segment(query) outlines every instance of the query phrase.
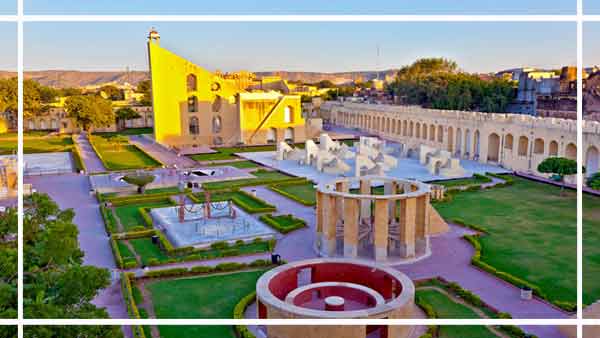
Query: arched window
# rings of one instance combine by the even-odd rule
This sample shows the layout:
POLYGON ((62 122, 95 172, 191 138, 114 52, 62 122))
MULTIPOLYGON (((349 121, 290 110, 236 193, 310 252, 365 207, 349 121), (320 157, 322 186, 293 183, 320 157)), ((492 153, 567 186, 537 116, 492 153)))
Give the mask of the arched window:
POLYGON ((284 141, 291 143, 295 142, 294 141, 294 129, 290 127, 288 128, 286 128, 284 132, 284 141))
POLYGON ((199 121, 197 117, 191 117, 189 121, 189 133, 192 135, 198 135, 200 131, 199 130, 199 121))
POLYGON ((565 151, 565 157, 569 159, 576 160, 577 154, 577 148, 575 144, 574 143, 570 143, 566 146, 565 151))
POLYGON ((529 140, 526 136, 522 136, 519 138, 518 149, 518 155, 521 156, 527 156, 529 144, 529 140))
POLYGON ((192 96, 188 98, 188 112, 192 113, 198 111, 197 102, 197 98, 196 96, 192 96))
POLYGON ((197 89, 197 79, 196 75, 192 74, 188 74, 190 75, 187 75, 187 90, 190 91, 196 91, 197 89))
POLYGON ((504 148, 510 150, 514 149, 513 148, 513 144, 514 140, 513 135, 509 133, 505 137, 504 144, 504 148))
POLYGON ((269 128, 267 131, 267 143, 275 143, 277 140, 277 129, 275 128, 269 128))
POLYGON ((544 143, 543 139, 539 138, 536 138, 534 141, 534 153, 537 154, 544 154, 544 143))
POLYGON ((558 142, 557 142, 553 140, 553 141, 550 142, 549 147, 549 155, 552 156, 558 156, 558 142))
POLYGON ((222 129, 222 121, 220 116, 214 116, 212 122, 212 132, 215 133, 220 133, 222 129))
POLYGON ((288 106, 287 105, 284 109, 284 123, 293 123, 293 111, 292 107, 288 106))

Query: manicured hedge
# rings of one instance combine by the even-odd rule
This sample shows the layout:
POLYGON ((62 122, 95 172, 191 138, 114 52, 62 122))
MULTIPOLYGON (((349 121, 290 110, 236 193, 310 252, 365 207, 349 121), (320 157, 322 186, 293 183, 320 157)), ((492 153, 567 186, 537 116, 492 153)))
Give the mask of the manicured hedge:
MULTIPOLYGON (((234 204, 243 210, 251 214, 255 213, 272 212, 276 210, 276 207, 259 198, 237 188, 233 189, 217 190, 211 192, 211 202, 219 202, 231 200, 234 204), (250 199, 257 204, 261 207, 250 205, 243 200, 246 199, 250 199)), ((204 203, 205 199, 202 193, 188 196, 195 203, 204 203)))
MULTIPOLYGON (((189 261, 213 259, 219 257, 230 257, 242 255, 240 249, 244 247, 247 243, 241 240, 237 241, 234 245, 226 242, 214 242, 209 249, 197 249, 191 246, 175 248, 161 231, 154 229, 148 229, 146 230, 113 234, 110 240, 116 264, 119 268, 126 268, 124 269, 134 268, 138 266, 137 262, 125 262, 119 249, 118 241, 129 240, 143 238, 148 238, 156 235, 159 239, 159 244, 161 248, 170 259, 167 261, 162 261, 152 258, 148 259, 148 265, 152 266, 189 261), (214 255, 202 255, 205 251, 220 250, 214 255)), ((267 246, 266 251, 256 251, 261 252, 272 251, 276 244, 276 239, 271 239, 266 242, 267 246)), ((262 238, 255 238, 252 243, 261 243, 265 242, 262 238)))
POLYGON ((504 181, 504 183, 500 183, 495 186, 499 187, 504 186, 509 186, 514 184, 514 177, 513 179, 512 175, 504 174, 504 175, 492 173, 489 172, 485 174, 487 175, 504 181))
POLYGON ((295 217, 291 215, 284 215, 274 216, 269 214, 259 216, 260 220, 282 233, 285 234, 295 230, 306 226, 306 222, 303 220, 295 217), (293 223, 288 225, 283 225, 278 219, 283 217, 288 218, 293 223))
MULTIPOLYGON (((254 302, 256 298, 256 293, 255 291, 244 297, 238 302, 234 308, 233 319, 244 319, 244 314, 248 306, 254 302)), ((246 326, 242 325, 236 325, 235 328, 239 338, 257 338, 246 326)))
POLYGON ((197 275, 214 273, 238 271, 251 268, 268 267, 272 265, 270 261, 259 259, 261 260, 256 260, 250 263, 238 263, 234 262, 222 263, 215 266, 197 266, 190 268, 183 267, 160 270, 154 270, 145 272, 143 277, 151 278, 168 277, 190 276, 197 275))
POLYGON ((147 228, 153 228, 153 220, 149 213, 150 208, 142 207, 138 209, 138 210, 143 219, 147 228))
POLYGON ((540 287, 534 284, 517 277, 511 274, 498 270, 481 260, 481 245, 479 241, 479 235, 466 235, 462 237, 469 242, 474 248, 475 252, 471 260, 471 264, 503 280, 520 288, 529 288, 536 296, 549 302, 567 311, 572 312, 576 310, 576 305, 569 302, 565 302, 553 301, 548 298, 547 295, 542 292, 540 287))
POLYGON ((481 233, 488 233, 485 229, 477 225, 471 224, 466 222, 462 219, 458 218, 454 218, 450 220, 452 223, 471 229, 477 231, 481 233))
POLYGON ((73 159, 74 165, 77 172, 83 171, 87 171, 87 169, 83 160, 82 160, 78 145, 77 146, 76 142, 71 150, 71 152, 73 159))
POLYGON ((116 197, 112 198, 107 198, 107 201, 111 203, 115 207, 154 202, 161 202, 168 201, 171 205, 175 205, 178 203, 169 197, 173 194, 152 194, 148 195, 140 194, 139 195, 129 196, 116 197))
POLYGON ((117 227, 117 222, 113 213, 111 209, 106 208, 103 204, 100 204, 100 211, 104 222, 105 230, 108 234, 111 234, 117 232, 118 226, 117 227))
POLYGON ((269 189, 297 202, 306 206, 315 206, 316 202, 304 200, 298 196, 281 189, 282 186, 299 185, 309 184, 313 184, 311 181, 305 180, 301 182, 289 182, 279 183, 273 184, 268 186, 269 189))
MULTIPOLYGON (((141 319, 140 312, 135 301, 131 283, 131 279, 135 276, 131 273, 121 273, 121 285, 124 301, 127 306, 128 313, 130 318, 135 319, 141 319)), ((135 338, 146 338, 145 332, 141 326, 137 325, 132 326, 132 331, 135 338)))

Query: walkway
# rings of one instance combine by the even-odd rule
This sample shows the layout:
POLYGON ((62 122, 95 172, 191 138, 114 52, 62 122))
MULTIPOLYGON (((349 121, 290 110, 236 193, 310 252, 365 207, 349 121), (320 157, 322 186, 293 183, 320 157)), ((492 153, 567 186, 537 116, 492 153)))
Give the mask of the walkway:
POLYGON ((104 172, 107 171, 102 162, 95 152, 84 133, 82 133, 77 136, 76 141, 79 148, 82 159, 85 164, 88 173, 104 172))
MULTIPOLYGON (((80 248, 85 253, 83 264, 112 269, 116 268, 101 214, 95 196, 90 194, 90 187, 88 177, 84 175, 68 174, 66 175, 38 176, 25 178, 26 183, 31 183, 37 191, 49 194, 52 199, 58 204, 61 209, 73 208, 75 212, 74 222, 78 227, 80 248)), ((116 278, 110 287, 101 291, 93 301, 97 306, 106 308, 111 318, 128 318, 127 311, 122 299, 119 282, 116 278)))
MULTIPOLYGON (((520 289, 472 266, 470 262, 474 250, 468 242, 462 239, 463 235, 472 233, 472 231, 455 225, 450 225, 450 232, 431 238, 432 256, 412 264, 394 266, 399 270, 405 273, 413 280, 431 278, 440 276, 450 281, 455 281, 463 287, 480 296, 483 301, 503 312, 508 312, 515 318, 569 318, 568 314, 544 302, 538 300, 524 301, 520 299, 520 289)), ((303 206, 264 187, 243 188, 247 191, 255 189, 258 197, 265 200, 269 203, 277 206, 278 213, 295 215, 306 220, 308 227, 291 233, 278 241, 275 252, 282 255, 283 259, 291 261, 317 257, 313 249, 315 229, 315 213, 312 207, 303 206)), ((557 327, 545 326, 526 327, 529 332, 540 337, 551 338, 563 338, 557 327)))
POLYGON ((129 136, 130 143, 136 145, 142 149, 156 159, 165 165, 171 167, 175 165, 179 168, 188 168, 197 167, 198 165, 195 161, 190 158, 186 156, 180 156, 175 152, 164 147, 143 136, 134 136, 129 136))
MULTIPOLYGON (((568 189, 576 190, 577 188, 576 184, 563 183, 552 180, 547 178, 541 177, 527 173, 523 172, 514 172, 517 176, 544 183, 551 184, 559 187, 563 186, 568 189)), ((592 189, 588 187, 584 186, 583 188, 583 192, 596 196, 600 196, 600 191, 592 189)))

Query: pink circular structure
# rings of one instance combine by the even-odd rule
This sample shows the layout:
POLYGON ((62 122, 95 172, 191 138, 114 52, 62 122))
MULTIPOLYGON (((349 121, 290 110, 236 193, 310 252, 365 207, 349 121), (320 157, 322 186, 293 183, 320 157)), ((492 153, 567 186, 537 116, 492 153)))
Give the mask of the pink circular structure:
POLYGON ((410 318, 414 301, 414 286, 411 280, 398 270, 366 261, 349 259, 330 259, 318 258, 283 265, 267 272, 257 281, 258 318, 410 318))

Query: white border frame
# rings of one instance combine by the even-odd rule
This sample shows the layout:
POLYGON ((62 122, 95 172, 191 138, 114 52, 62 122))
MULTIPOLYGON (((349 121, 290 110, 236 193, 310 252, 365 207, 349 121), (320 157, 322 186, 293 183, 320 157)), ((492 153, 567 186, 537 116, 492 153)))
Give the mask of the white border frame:
MULTIPOLYGON (((24 15, 24 0, 18 0, 17 15, 0 15, 0 22, 13 22, 17 24, 18 46, 18 140, 18 169, 22 173, 23 163, 23 83, 24 61, 23 52, 24 32, 23 27, 25 22, 178 22, 435 22, 571 22, 577 24, 577 96, 578 100, 577 105, 577 159, 579 166, 577 177, 577 297, 577 318, 570 319, 423 319, 383 320, 317 320, 318 325, 353 325, 378 324, 401 325, 524 325, 533 326, 544 325, 559 326, 564 325, 577 326, 578 337, 582 338, 582 325, 600 325, 600 319, 582 319, 583 292, 582 287, 582 258, 582 198, 583 176, 581 169, 583 162, 583 134, 582 130, 583 102, 582 76, 583 66, 583 22, 600 22, 600 15, 583 15, 583 0, 577 0, 577 14, 557 15, 163 15, 24 15)), ((18 250, 18 319, 0 319, 0 325, 18 325, 19 331, 18 337, 23 338, 23 325, 210 325, 314 325, 316 320, 245 319, 241 320, 227 319, 83 319, 23 319, 23 251, 18 250)), ((18 176, 18 242, 19 248, 23 248, 23 175, 18 176)))

